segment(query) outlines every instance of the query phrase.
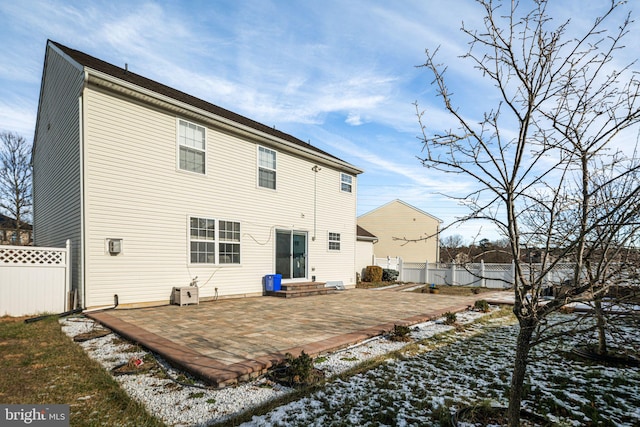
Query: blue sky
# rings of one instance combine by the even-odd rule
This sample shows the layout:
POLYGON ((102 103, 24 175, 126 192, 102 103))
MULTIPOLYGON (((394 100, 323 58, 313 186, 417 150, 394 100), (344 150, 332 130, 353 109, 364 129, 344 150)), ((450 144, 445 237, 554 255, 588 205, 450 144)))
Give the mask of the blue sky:
MULTIPOLYGON (((442 130, 452 124, 435 97, 430 75, 418 66, 425 61, 425 49, 440 47, 440 60, 449 66, 449 81, 459 103, 470 115, 482 113, 477 104, 494 96, 486 80, 458 57, 467 50, 467 40, 459 30, 463 20, 466 26, 480 28, 482 10, 471 0, 310 0, 302 1, 286 0, 101 1, 0 1, 0 130, 15 131, 31 141, 33 137, 46 39, 51 39, 122 67, 127 63, 130 70, 279 129, 311 143, 365 170, 358 180, 358 215, 398 198, 443 220, 445 226, 466 212, 465 208, 442 194, 464 195, 475 183, 423 168, 418 159, 422 147, 417 137, 420 131, 413 103, 417 100, 428 115, 429 125, 442 130)), ((586 25, 601 11, 601 0, 564 0, 555 2, 551 10, 558 23, 570 17, 576 28, 586 25)), ((500 238, 489 224, 472 223, 448 230, 445 234, 459 234, 467 239, 500 238)), ((636 44, 630 50, 640 52, 637 35, 626 40, 636 44)))

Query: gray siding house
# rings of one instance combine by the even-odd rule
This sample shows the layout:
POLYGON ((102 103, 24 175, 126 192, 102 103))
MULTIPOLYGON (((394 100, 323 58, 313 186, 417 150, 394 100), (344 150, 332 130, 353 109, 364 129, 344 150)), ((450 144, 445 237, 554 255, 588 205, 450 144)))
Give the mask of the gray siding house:
POLYGON ((140 306, 169 302, 173 288, 197 282, 201 299, 263 295, 263 277, 268 274, 281 273, 283 282, 340 281, 347 285, 355 284, 356 206, 358 168, 295 137, 76 50, 48 40, 45 56, 33 152, 34 243, 38 246, 61 246, 70 238, 73 246, 73 286, 79 293, 79 305, 88 308, 112 305, 116 294, 122 306, 140 306))

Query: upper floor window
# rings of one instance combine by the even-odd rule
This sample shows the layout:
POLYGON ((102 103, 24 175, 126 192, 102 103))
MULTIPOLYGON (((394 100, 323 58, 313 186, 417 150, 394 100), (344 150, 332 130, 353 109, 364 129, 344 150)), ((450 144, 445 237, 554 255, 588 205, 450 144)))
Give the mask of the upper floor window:
POLYGON ((201 126, 181 120, 179 120, 178 125, 179 169, 203 174, 205 173, 206 155, 205 128, 201 126))
POLYGON ((258 148, 258 185, 265 188, 276 189, 276 151, 260 146, 258 148))
POLYGON ((352 191, 352 185, 353 177, 350 175, 343 173, 341 173, 341 191, 351 193, 352 191))

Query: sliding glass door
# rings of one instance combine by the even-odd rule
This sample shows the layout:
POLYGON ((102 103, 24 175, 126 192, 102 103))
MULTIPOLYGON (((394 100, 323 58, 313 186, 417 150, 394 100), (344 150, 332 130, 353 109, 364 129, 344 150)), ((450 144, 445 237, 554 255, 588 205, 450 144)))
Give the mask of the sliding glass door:
POLYGON ((276 230, 276 273, 282 275, 282 279, 294 279, 307 277, 307 233, 302 231, 280 230, 276 230))

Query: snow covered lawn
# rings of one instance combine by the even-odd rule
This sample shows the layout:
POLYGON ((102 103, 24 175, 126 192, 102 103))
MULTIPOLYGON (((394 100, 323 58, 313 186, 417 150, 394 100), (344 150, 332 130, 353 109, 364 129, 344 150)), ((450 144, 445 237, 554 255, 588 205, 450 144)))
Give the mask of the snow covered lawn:
MULTIPOLYGON (((398 359, 391 359, 378 367, 344 380, 334 380, 312 395, 279 407, 263 416, 255 416, 243 426, 437 426, 440 419, 449 418, 452 411, 464 405, 488 401, 506 405, 517 326, 503 318, 476 323, 470 323, 484 315, 476 312, 458 313, 458 322, 467 325, 457 331, 439 321, 420 324, 412 328, 411 337, 422 344, 406 347, 398 359)), ((541 345, 534 350, 535 361, 530 364, 523 406, 553 421, 567 426, 612 425, 627 426, 640 425, 640 373, 638 368, 613 368, 570 360, 564 352, 570 350, 575 343, 570 337, 563 342, 541 345)), ((172 369, 160 360, 169 376, 192 382, 195 387, 179 384, 157 371, 115 377, 126 391, 169 425, 180 426, 206 425, 225 422, 229 417, 286 395, 292 391, 263 379, 220 390, 210 389, 172 369)), ((381 337, 317 359, 315 365, 329 377, 351 368, 368 359, 402 349, 408 343, 391 341, 381 337)), ((135 348, 111 334, 81 344, 89 354, 109 369, 135 357, 151 357, 139 348, 135 348)), ((96 327, 90 319, 72 318, 61 321, 64 331, 71 337, 96 327)), ((637 334, 637 328, 628 328, 629 334, 637 334)))
MULTIPOLYGON (((487 400, 506 405, 517 325, 487 327, 485 333, 457 340, 446 346, 401 360, 393 360, 377 368, 343 381, 336 381, 310 396, 283 406, 261 417, 255 417, 244 426, 320 426, 437 425, 440 417, 458 407, 487 400)), ((568 337, 563 343, 541 345, 534 350, 535 361, 530 365, 523 406, 557 423, 576 426, 603 425, 640 426, 640 373, 638 368, 613 368, 571 360, 563 353, 573 347, 574 341, 568 337)))

